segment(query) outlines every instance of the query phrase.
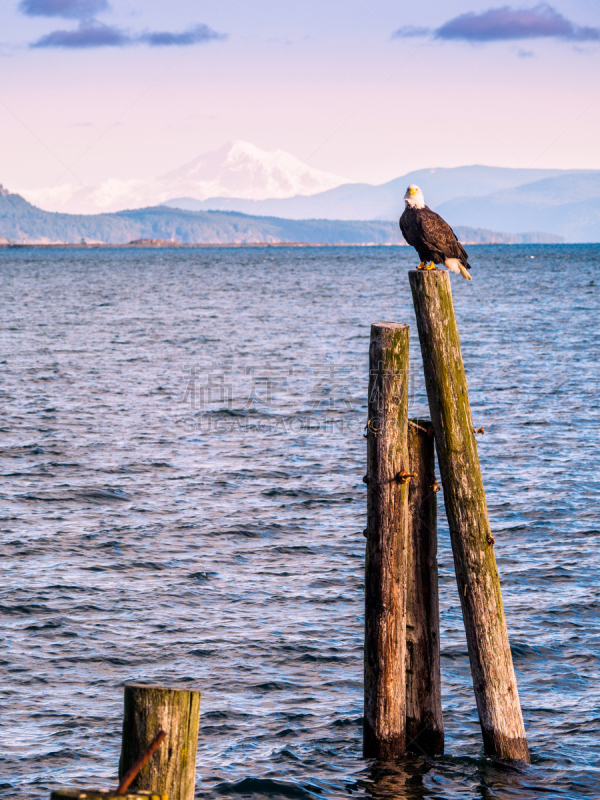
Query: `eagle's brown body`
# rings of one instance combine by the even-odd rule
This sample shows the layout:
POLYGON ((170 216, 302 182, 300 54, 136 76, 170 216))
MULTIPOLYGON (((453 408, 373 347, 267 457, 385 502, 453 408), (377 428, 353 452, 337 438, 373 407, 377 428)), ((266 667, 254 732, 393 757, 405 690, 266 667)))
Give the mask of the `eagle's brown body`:
POLYGON ((443 218, 428 207, 417 208, 407 204, 399 222, 402 233, 406 241, 416 249, 422 262, 431 262, 448 266, 447 259, 457 259, 465 269, 470 269, 467 252, 459 242, 453 230, 443 218))

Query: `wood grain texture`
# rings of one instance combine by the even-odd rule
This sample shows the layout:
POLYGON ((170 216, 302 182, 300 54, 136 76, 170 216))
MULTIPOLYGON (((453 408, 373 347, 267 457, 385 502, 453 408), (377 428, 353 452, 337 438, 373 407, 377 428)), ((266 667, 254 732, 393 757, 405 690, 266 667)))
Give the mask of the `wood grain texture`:
POLYGON ((127 684, 125 688, 122 748, 118 776, 122 778, 133 763, 146 749, 162 727, 167 733, 167 737, 150 761, 142 770, 129 789, 131 794, 141 789, 161 794, 168 794, 170 800, 194 800, 196 760, 200 707, 200 692, 186 689, 151 686, 140 684, 127 684))
POLYGON ((432 422, 418 419, 412 421, 420 426, 408 425, 409 472, 415 475, 409 483, 408 509, 406 635, 407 644, 406 665, 406 730, 408 751, 430 755, 442 755, 444 751, 444 736, 441 695, 438 578, 437 555, 437 496, 435 490, 435 454, 432 422))
POLYGON ((406 706, 405 698, 406 610, 406 547, 408 500, 408 484, 398 479, 398 474, 408 469, 407 429, 408 405, 409 327, 394 323, 374 323, 371 329, 367 440, 367 534, 365 572, 364 734, 363 749, 365 757, 387 759, 403 755, 405 750, 406 706))
POLYGON ((444 271, 411 271, 409 274, 423 359, 426 385, 449 526, 459 593, 465 627, 476 700, 486 753, 503 758, 530 761, 503 607, 500 585, 473 427, 466 380, 448 273, 444 271))

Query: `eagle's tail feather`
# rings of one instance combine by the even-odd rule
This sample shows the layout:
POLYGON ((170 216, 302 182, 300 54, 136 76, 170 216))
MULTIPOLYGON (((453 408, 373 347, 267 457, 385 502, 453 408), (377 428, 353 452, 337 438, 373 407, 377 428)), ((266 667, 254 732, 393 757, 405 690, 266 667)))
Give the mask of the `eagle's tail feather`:
POLYGON ((456 273, 460 273, 464 278, 468 280, 472 280, 472 279, 467 270, 460 260, 456 258, 448 258, 445 262, 445 266, 451 271, 456 273))
POLYGON ((472 280, 471 276, 465 267, 459 261, 459 266, 461 274, 464 278, 470 281, 472 280))

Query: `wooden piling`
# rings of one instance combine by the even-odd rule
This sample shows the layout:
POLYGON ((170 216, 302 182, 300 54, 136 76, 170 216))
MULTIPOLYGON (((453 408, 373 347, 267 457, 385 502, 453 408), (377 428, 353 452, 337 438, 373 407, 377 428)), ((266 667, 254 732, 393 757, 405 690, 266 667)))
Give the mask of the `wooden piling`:
POLYGON ((147 749, 161 728, 168 733, 162 745, 155 753, 133 782, 129 791, 133 794, 139 790, 147 790, 160 795, 168 794, 169 800, 193 800, 195 791, 196 758, 200 707, 200 692, 181 688, 170 688, 129 683, 125 687, 122 747, 118 778, 122 779, 133 764, 147 749))
POLYGON ((409 274, 423 359, 426 385, 449 526, 476 700, 486 753, 503 758, 529 762, 529 755, 510 648, 498 574, 469 402, 467 384, 453 304, 449 275, 447 271, 411 271, 409 274))
POLYGON ((433 428, 429 420, 410 420, 408 430, 409 470, 413 475, 409 485, 408 504, 406 635, 407 646, 406 661, 406 730, 408 751, 430 755, 442 755, 444 751, 444 736, 441 697, 438 580, 437 557, 437 506, 433 428))
POLYGON ((365 583, 364 719, 363 752, 366 758, 388 759, 403 755, 405 751, 406 705, 405 672, 406 646, 406 551, 409 465, 407 443, 408 401, 409 326, 393 323, 374 323, 371 329, 367 440, 367 511, 365 583))

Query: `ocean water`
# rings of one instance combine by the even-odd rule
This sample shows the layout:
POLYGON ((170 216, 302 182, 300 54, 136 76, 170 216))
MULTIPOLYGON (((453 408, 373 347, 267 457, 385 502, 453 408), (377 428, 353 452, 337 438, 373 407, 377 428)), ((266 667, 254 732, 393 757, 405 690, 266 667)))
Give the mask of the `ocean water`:
POLYGON ((502 764, 483 755, 442 499, 439 495, 441 638, 446 754, 438 759, 415 757, 385 765, 366 761, 361 756, 365 454, 367 360, 370 322, 385 319, 411 324, 411 413, 427 414, 417 337, 406 272, 417 260, 409 248, 250 248, 179 250, 0 250, 2 286, 0 336, 1 597, 0 602, 0 788, 6 798, 44 798, 57 785, 116 786, 124 681, 190 685, 202 689, 197 798, 596 798, 600 796, 600 570, 599 245, 470 247, 474 281, 451 276, 475 423, 487 431, 478 441, 512 647, 532 760, 531 766, 502 764))

